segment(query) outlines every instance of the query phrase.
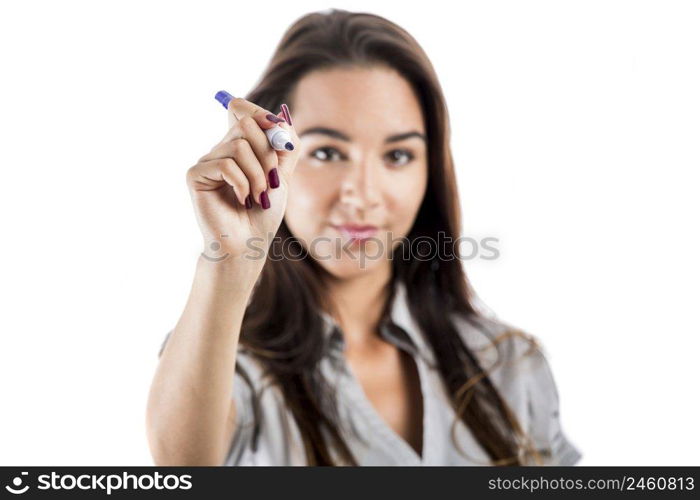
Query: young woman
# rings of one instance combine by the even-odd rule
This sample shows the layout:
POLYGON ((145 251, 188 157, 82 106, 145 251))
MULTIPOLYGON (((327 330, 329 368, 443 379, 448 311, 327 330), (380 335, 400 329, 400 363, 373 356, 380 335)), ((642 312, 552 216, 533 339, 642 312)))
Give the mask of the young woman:
POLYGON ((379 16, 335 10, 303 16, 286 32, 257 87, 245 99, 237 98, 228 103, 230 130, 218 144, 187 172, 187 182, 204 240, 188 302, 176 326, 167 334, 149 396, 147 420, 149 442, 156 465, 500 465, 575 464, 582 455, 562 433, 556 384, 537 339, 477 310, 455 246, 461 225, 446 106, 437 77, 425 53, 406 31, 379 16), (263 131, 278 124, 291 134, 294 149, 281 151, 272 150, 263 131))

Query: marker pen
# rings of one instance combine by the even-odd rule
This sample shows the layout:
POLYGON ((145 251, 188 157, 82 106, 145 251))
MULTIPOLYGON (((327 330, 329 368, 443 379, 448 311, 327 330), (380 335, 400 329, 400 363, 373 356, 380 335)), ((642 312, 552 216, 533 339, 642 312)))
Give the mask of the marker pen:
MULTIPOLYGON (((274 127, 264 130, 268 140, 273 149, 280 151, 290 151, 294 149, 294 146, 291 138, 288 132, 276 124, 274 127)), ((223 90, 221 90, 215 94, 215 99, 222 104, 223 107, 228 110, 228 103, 235 97, 223 90)))

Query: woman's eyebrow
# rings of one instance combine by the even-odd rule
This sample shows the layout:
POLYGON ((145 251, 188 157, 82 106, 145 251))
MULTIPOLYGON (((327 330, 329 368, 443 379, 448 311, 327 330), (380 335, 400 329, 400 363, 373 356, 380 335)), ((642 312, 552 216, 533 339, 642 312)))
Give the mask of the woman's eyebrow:
POLYGON ((329 136, 341 140, 348 141, 352 140, 348 136, 341 132, 335 129, 324 127, 312 127, 307 129, 306 129, 299 134, 299 138, 305 135, 314 134, 320 134, 329 136))
POLYGON ((410 131, 412 132, 408 132, 391 136, 386 139, 384 143, 398 142, 409 138, 416 137, 421 139, 427 142, 426 136, 420 132, 414 131, 410 131))
MULTIPOLYGON (((299 134, 299 137, 312 134, 320 134, 329 136, 344 141, 351 141, 351 138, 338 130, 326 127, 313 127, 306 129, 299 134)), ((422 139, 423 141, 427 141, 426 136, 418 131, 412 131, 390 136, 385 139, 385 143, 398 142, 409 138, 416 137, 422 139)))

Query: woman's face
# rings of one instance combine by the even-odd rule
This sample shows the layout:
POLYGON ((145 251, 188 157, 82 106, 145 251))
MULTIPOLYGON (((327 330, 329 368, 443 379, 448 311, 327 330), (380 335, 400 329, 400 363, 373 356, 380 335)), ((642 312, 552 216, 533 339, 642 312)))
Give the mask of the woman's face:
POLYGON ((425 193, 428 175, 426 134, 420 104, 408 82, 392 69, 377 66, 369 68, 356 67, 314 71, 299 81, 290 100, 293 124, 301 140, 300 158, 290 184, 285 220, 291 232, 326 270, 338 278, 347 278, 388 265, 392 250, 411 229, 425 193))

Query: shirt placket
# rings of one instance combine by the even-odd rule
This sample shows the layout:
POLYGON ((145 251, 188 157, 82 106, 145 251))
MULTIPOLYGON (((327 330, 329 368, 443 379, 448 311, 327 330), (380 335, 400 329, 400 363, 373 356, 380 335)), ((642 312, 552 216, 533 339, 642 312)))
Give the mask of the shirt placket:
POLYGON ((354 409, 360 413, 371 429, 372 436, 364 436, 371 445, 375 446, 380 442, 384 452, 393 457, 396 465, 421 465, 421 459, 412 447, 393 430, 383 419, 367 398, 362 387, 347 363, 343 359, 343 363, 347 384, 347 391, 345 395, 354 409))
POLYGON ((393 457, 397 465, 424 465, 430 463, 433 459, 433 453, 434 431, 432 427, 434 407, 435 402, 432 398, 428 379, 429 375, 427 367, 421 358, 405 348, 405 344, 400 341, 395 343, 400 348, 408 351, 416 363, 419 376, 423 409, 422 428, 422 457, 400 436, 384 420, 368 399, 359 381, 345 360, 341 344, 336 344, 332 350, 335 366, 343 372, 347 384, 344 386, 348 389, 344 395, 349 399, 348 404, 358 411, 369 425, 373 433, 373 436, 365 436, 370 444, 376 445, 375 436, 383 445, 383 450, 388 454, 393 457))

